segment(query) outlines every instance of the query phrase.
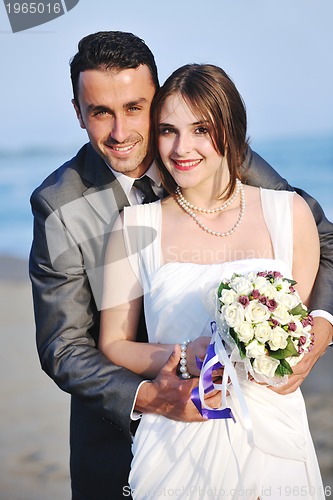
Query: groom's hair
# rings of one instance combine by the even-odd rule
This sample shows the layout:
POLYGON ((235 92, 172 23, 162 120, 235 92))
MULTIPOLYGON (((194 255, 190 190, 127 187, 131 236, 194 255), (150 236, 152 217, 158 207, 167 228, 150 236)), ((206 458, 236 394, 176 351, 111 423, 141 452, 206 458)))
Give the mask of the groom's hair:
POLYGON ((112 70, 135 69, 141 65, 145 65, 149 68, 153 84, 157 90, 159 85, 157 68, 153 54, 149 48, 143 40, 131 33, 116 31, 104 31, 88 35, 79 41, 78 46, 78 52, 75 54, 70 63, 70 74, 72 83, 74 100, 78 106, 78 82, 80 73, 86 70, 112 70))

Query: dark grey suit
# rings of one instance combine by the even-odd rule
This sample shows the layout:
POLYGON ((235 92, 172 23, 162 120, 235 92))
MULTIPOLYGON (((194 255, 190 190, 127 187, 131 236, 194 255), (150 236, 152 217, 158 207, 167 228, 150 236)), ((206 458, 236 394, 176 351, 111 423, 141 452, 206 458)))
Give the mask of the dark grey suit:
MULTIPOLYGON (((33 194, 31 200, 34 217, 34 237, 30 259, 30 271, 32 283, 37 334, 37 345, 42 367, 61 389, 71 394, 71 470, 73 499, 104 500, 123 498, 123 487, 127 485, 127 479, 130 461, 130 415, 136 391, 142 378, 109 362, 96 347, 99 327, 99 308, 105 247, 110 230, 119 212, 128 202, 119 184, 103 161, 88 143, 78 153, 75 157, 49 176, 33 194)), ((325 218, 319 206, 307 197, 313 207, 322 234, 323 266, 313 303, 313 307, 325 309, 333 313, 332 295, 333 281, 332 257, 333 253, 333 227, 325 218)), ((249 183, 270 188, 291 189, 289 185, 263 160, 249 149, 246 165, 249 183)), ((143 324, 138 335, 144 338, 145 330, 143 324)))
POLYGON ((95 348, 99 330, 98 302, 101 294, 100 271, 103 267, 105 246, 111 228, 119 212, 129 202, 120 186, 107 166, 88 144, 83 147, 75 157, 48 177, 32 195, 31 200, 34 217, 34 237, 30 259, 30 272, 32 280, 38 350, 42 367, 63 390, 71 394, 71 469, 73 498, 94 500, 112 498, 122 498, 122 487, 126 486, 130 460, 130 414, 136 390, 142 378, 112 364, 95 348))

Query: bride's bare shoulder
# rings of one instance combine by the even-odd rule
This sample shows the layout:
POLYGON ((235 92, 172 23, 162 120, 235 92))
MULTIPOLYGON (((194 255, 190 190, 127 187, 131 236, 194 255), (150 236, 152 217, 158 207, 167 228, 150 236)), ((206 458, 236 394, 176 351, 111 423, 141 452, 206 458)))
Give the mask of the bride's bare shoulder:
POLYGON ((246 185, 244 185, 244 191, 245 197, 247 202, 259 202, 260 200, 260 188, 252 186, 246 185))

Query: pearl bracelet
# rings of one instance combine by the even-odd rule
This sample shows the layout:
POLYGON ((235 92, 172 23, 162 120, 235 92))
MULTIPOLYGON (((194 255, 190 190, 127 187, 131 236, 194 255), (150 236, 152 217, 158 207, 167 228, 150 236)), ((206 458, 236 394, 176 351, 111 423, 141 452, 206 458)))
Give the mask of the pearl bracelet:
POLYGON ((192 377, 187 368, 187 348, 188 344, 192 341, 188 340, 183 342, 180 346, 181 350, 180 359, 180 369, 181 375, 183 379, 188 379, 192 377))

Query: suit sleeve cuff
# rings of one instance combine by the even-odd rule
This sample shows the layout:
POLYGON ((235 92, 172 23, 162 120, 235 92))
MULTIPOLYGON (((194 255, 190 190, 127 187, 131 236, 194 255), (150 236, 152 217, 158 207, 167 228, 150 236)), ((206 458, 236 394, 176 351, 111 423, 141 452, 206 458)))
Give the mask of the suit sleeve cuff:
MULTIPOLYGON (((327 311, 321 310, 315 310, 310 312, 313 317, 321 317, 327 320, 333 327, 333 316, 329 313, 327 311)), ((333 339, 332 341, 329 345, 329 346, 333 346, 333 339)))
POLYGON ((315 310, 310 312, 313 317, 321 317, 325 319, 330 322, 333 327, 333 315, 332 315, 326 311, 322 310, 315 310))
POLYGON ((141 382, 137 388, 134 399, 131 412, 130 415, 131 420, 135 421, 140 419, 142 415, 141 413, 135 410, 135 408, 137 397, 139 390, 143 384, 151 381, 145 380, 141 382))

